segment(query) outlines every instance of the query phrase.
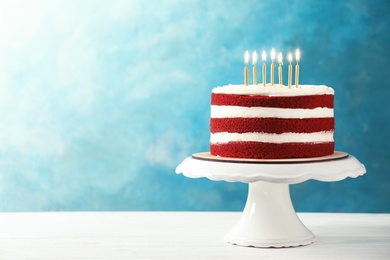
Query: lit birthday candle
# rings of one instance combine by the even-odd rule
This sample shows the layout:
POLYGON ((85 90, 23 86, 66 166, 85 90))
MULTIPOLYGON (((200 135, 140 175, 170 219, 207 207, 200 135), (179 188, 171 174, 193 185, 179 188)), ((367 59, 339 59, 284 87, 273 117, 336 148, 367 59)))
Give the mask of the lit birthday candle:
POLYGON ((295 85, 297 89, 299 86, 299 64, 298 64, 300 60, 300 52, 298 48, 296 51, 295 57, 296 61, 295 76, 295 85))
POLYGON ((291 88, 292 84, 292 63, 293 57, 291 53, 289 53, 288 58, 289 63, 288 72, 288 87, 291 88))
POLYGON ((256 66, 257 60, 257 53, 258 52, 254 51, 252 56, 253 72, 253 85, 257 85, 258 84, 257 81, 257 70, 256 66))
POLYGON ((264 50, 262 53, 262 62, 263 60, 262 72, 263 86, 266 86, 266 62, 265 64, 266 60, 266 53, 264 50))
POLYGON ((249 53, 250 52, 246 51, 244 57, 245 66, 244 69, 244 83, 247 87, 248 83, 248 76, 249 70, 247 66, 249 61, 249 53))
POLYGON ((278 58, 279 65, 278 69, 279 83, 281 85, 283 85, 282 71, 283 59, 282 53, 279 53, 278 58))
POLYGON ((274 47, 271 51, 271 62, 272 60, 271 67, 271 86, 275 85, 274 84, 274 70, 275 66, 274 62, 276 54, 275 51, 274 47))

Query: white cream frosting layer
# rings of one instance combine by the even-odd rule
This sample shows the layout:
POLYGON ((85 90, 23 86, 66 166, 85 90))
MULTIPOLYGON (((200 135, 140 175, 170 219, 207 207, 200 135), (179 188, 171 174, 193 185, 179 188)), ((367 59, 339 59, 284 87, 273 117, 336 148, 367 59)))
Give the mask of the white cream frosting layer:
POLYGON ((268 107, 251 107, 229 106, 219 106, 211 105, 211 118, 240 118, 238 117, 247 118, 259 118, 257 117, 266 118, 325 118, 334 116, 334 109, 332 108, 299 109, 274 108, 268 107))
POLYGON ((249 95, 254 95, 277 96, 299 96, 314 95, 327 94, 334 95, 334 90, 330 87, 323 85, 300 85, 296 89, 295 85, 290 88, 287 86, 277 84, 273 86, 268 85, 263 87, 260 83, 259 85, 247 85, 249 86, 241 85, 228 85, 214 88, 212 91, 214 93, 228 94, 249 95))
POLYGON ((304 133, 286 133, 280 134, 258 133, 233 133, 223 132, 211 134, 210 143, 214 144, 221 143, 226 143, 236 141, 244 141, 248 142, 253 141, 253 142, 276 143, 293 143, 297 142, 308 143, 312 143, 333 142, 333 131, 322 131, 324 132, 304 133))

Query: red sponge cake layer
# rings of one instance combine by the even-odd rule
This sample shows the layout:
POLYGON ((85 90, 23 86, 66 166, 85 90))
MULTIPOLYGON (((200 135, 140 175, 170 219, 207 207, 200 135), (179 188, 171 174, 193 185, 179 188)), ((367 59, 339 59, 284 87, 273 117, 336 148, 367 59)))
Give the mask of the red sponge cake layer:
POLYGON ((322 156, 334 154, 334 142, 324 143, 284 143, 280 144, 255 142, 231 142, 226 144, 214 144, 210 145, 210 153, 213 155, 218 155, 224 157, 244 158, 265 159, 301 158, 317 157, 322 156))
POLYGON ((303 96, 265 96, 245 95, 223 94, 212 93, 211 100, 211 105, 226 106, 258 107, 290 108, 301 108, 310 109, 318 107, 322 107, 333 108, 334 104, 334 96, 326 94, 321 95, 303 96))
POLYGON ((256 132, 281 134, 286 132, 301 133, 310 133, 324 131, 334 131, 334 118, 307 118, 303 119, 289 118, 210 118, 210 133, 226 132, 237 133, 256 132))

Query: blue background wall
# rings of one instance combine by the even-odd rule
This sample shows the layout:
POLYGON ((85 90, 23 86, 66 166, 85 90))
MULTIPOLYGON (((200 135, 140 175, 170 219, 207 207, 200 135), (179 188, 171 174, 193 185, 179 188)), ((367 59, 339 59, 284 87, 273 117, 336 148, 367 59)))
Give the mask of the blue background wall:
POLYGON ((297 211, 370 212, 390 212, 390 156, 389 152, 390 114, 389 104, 390 94, 389 67, 390 57, 390 4, 387 0, 335 1, 173 1, 0 1, 0 211, 105 210, 242 210, 246 199, 247 185, 242 183, 213 182, 207 179, 189 179, 174 173, 175 167, 186 157, 196 152, 207 151, 209 143, 209 109, 211 89, 216 86, 242 82, 243 54, 246 49, 260 51, 274 48, 285 53, 301 48, 301 83, 327 84, 335 89, 336 123, 336 148, 354 155, 367 167, 367 174, 360 178, 328 183, 309 181, 291 186, 292 200, 297 211))

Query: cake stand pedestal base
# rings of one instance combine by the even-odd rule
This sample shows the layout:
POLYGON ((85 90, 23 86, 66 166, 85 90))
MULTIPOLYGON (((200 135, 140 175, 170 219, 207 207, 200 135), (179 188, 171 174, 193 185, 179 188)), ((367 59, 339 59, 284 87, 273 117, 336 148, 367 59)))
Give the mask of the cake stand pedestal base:
POLYGON ((289 247, 307 245, 314 242, 315 238, 312 232, 304 226, 296 214, 290 198, 289 184, 274 183, 259 181, 257 182, 249 183, 248 198, 242 215, 238 222, 233 228, 225 237, 225 240, 230 243, 242 246, 267 247, 289 247))

